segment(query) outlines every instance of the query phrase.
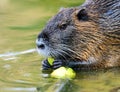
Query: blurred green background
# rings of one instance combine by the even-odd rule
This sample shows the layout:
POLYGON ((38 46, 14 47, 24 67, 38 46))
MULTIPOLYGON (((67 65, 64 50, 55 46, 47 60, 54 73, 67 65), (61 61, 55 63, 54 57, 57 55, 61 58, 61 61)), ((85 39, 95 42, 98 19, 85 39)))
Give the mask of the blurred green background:
POLYGON ((23 50, 35 47, 35 40, 38 34, 42 29, 45 25, 49 18, 56 14, 60 8, 61 7, 67 7, 76 6, 80 5, 83 1, 84 0, 75 0, 77 1, 71 0, 35 0, 0 0, 0 40, 0 53, 2 53, 13 50, 16 51, 23 50))
POLYGON ((15 53, 27 51, 31 50, 35 48, 35 41, 38 34, 43 28, 48 20, 58 12, 61 7, 71 7, 78 6, 83 3, 84 0, 0 0, 0 92, 119 92, 120 86, 120 69, 116 69, 116 68, 108 70, 92 71, 80 71, 75 79, 70 81, 66 80, 54 79, 49 77, 49 74, 45 74, 41 72, 41 65, 42 57, 35 52, 33 52, 25 54, 21 54, 17 55, 15 53))

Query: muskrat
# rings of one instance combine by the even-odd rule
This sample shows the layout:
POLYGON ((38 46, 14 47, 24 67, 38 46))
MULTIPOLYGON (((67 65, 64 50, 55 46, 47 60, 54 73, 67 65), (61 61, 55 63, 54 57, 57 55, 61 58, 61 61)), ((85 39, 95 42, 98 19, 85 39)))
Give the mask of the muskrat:
POLYGON ((49 20, 45 27, 42 31, 38 36, 37 40, 36 40, 38 52, 43 54, 47 57, 53 57, 55 60, 53 64, 54 65, 50 65, 47 60, 44 60, 42 64, 43 64, 43 69, 48 69, 50 68, 55 69, 64 66, 70 67, 74 69, 93 69, 108 68, 118 66, 120 66, 120 1, 118 0, 86 0, 85 3, 80 6, 76 7, 66 8, 61 9, 56 15, 49 20))

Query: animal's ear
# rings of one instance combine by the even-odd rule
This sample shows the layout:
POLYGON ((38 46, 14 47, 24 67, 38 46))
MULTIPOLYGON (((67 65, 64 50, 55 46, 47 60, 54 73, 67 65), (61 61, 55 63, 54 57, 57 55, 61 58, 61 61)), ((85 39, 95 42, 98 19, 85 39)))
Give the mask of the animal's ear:
POLYGON ((76 12, 76 17, 77 15, 78 20, 87 21, 88 19, 88 14, 86 10, 85 9, 81 9, 76 12))

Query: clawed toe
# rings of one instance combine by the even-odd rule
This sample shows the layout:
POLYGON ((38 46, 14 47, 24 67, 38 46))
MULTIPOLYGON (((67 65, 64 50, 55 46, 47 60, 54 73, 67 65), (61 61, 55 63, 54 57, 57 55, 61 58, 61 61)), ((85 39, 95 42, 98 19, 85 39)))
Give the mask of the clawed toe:
POLYGON ((62 66, 63 66, 63 62, 60 60, 55 60, 53 63, 53 69, 56 69, 62 66))
POLYGON ((49 70, 47 69, 51 68, 51 66, 48 61, 49 60, 45 60, 43 61, 42 62, 42 70, 49 70))

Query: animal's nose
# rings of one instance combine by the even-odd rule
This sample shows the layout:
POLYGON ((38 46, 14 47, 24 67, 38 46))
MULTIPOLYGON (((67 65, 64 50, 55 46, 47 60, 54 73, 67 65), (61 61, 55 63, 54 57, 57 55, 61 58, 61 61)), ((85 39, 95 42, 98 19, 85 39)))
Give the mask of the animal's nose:
POLYGON ((41 45, 37 45, 38 48, 43 49, 45 48, 45 45, 43 44, 39 44, 41 45))
POLYGON ((42 38, 40 38, 36 40, 36 42, 37 48, 41 49, 45 49, 45 43, 44 43, 42 38))

